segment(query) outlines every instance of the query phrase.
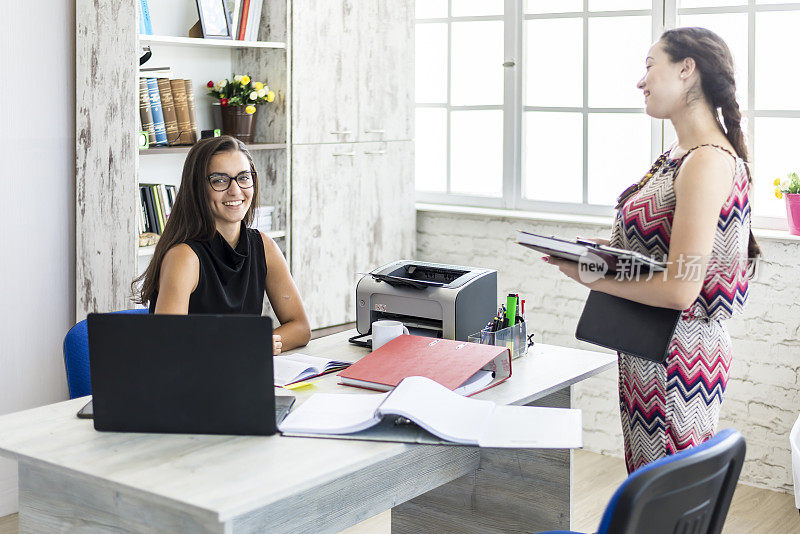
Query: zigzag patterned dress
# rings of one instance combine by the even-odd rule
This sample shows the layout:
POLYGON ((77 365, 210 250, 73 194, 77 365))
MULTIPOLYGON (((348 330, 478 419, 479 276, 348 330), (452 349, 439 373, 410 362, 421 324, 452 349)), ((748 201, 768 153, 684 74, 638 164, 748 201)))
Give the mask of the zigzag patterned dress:
MULTIPOLYGON (((691 306, 684 311, 671 341, 666 361, 660 364, 623 353, 619 353, 619 394, 626 464, 629 473, 649 462, 706 441, 714 434, 729 373, 732 355, 731 342, 724 320, 741 311, 748 295, 747 259, 750 224, 749 183, 744 161, 736 157, 732 191, 721 210, 711 256, 700 294, 691 306)), ((668 150, 665 162, 645 185, 625 201, 617 213, 610 245, 636 251, 659 259, 667 259, 676 200, 673 181, 684 158, 670 159, 668 150)))

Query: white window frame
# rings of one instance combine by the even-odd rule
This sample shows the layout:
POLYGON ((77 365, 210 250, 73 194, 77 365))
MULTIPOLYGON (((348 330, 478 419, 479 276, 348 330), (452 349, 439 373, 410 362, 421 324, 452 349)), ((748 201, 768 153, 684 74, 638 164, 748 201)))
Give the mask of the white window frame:
MULTIPOLYGON (((650 15, 653 43, 666 29, 675 28, 679 14, 703 14, 748 13, 748 83, 747 106, 741 113, 747 120, 747 132, 748 150, 752 161, 753 151, 754 118, 765 117, 800 118, 800 110, 754 110, 755 66, 755 12, 800 10, 800 3, 756 5, 755 0, 747 0, 747 5, 735 6, 696 8, 677 8, 678 0, 652 0, 651 10, 625 10, 605 12, 590 12, 588 8, 589 0, 583 0, 583 12, 532 14, 523 14, 523 0, 505 0, 504 15, 492 16, 452 17, 452 0, 448 0, 448 17, 416 20, 416 24, 447 23, 447 100, 445 104, 416 104, 416 108, 437 108, 447 110, 446 168, 447 172, 446 191, 451 189, 450 139, 451 111, 497 109, 503 109, 503 170, 502 197, 495 197, 437 192, 416 191, 417 202, 568 214, 610 216, 614 213, 613 207, 588 203, 588 115, 595 113, 644 113, 644 108, 592 108, 588 106, 588 26, 590 18, 650 15), (525 111, 581 112, 583 120, 583 199, 581 203, 551 202, 527 199, 522 196, 524 163, 522 118, 525 111), (581 107, 551 107, 523 106, 524 84, 524 20, 574 17, 583 19, 583 102, 581 107), (504 69, 504 99, 502 105, 482 106, 454 106, 450 104, 451 88, 450 67, 452 43, 452 22, 488 21, 504 21, 504 62, 514 64, 504 69)), ((651 120, 651 161, 664 151, 665 126, 663 120, 651 120)), ((785 230, 788 226, 784 217, 753 216, 753 227, 785 230)), ((631 184, 640 177, 632 175, 631 184)), ((767 193, 754 191, 754 196, 767 193)))

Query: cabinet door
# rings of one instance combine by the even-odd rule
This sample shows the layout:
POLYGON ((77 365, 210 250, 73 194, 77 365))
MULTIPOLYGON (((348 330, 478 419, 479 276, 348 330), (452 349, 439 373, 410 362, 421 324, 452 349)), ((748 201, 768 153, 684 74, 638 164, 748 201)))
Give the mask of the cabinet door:
POLYGON ((414 258, 416 246, 416 214, 414 204, 414 161, 412 140, 376 143, 359 143, 359 159, 357 163, 361 183, 358 214, 364 222, 358 226, 359 240, 365 245, 356 251, 357 265, 361 272, 367 272, 392 261, 414 258))
POLYGON ((358 201, 359 183, 356 162, 355 144, 302 145, 293 147, 292 162, 292 241, 292 272, 305 306, 312 328, 319 328, 355 321, 355 287, 359 277, 358 254, 364 243, 360 242, 360 206, 358 201))
POLYGON ((413 29, 414 7, 412 0, 356 0, 359 20, 359 129, 357 138, 363 141, 386 140, 413 140, 412 126, 413 122, 414 48, 413 29))
POLYGON ((292 142, 296 144, 353 141, 357 128, 358 55, 357 22, 354 0, 294 0, 292 10, 292 142))

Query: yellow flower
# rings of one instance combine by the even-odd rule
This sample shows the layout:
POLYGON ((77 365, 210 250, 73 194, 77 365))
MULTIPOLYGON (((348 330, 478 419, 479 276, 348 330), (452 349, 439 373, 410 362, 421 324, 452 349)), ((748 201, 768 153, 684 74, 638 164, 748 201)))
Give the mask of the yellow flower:
POLYGON ((777 186, 779 186, 781 181, 780 182, 780 178, 776 178, 774 181, 774 185, 777 186))
POLYGON ((247 75, 243 75, 241 79, 241 82, 242 86, 246 86, 249 82, 250 84, 250 77, 247 75))
POLYGON ((273 102, 275 98, 275 93, 272 91, 271 91, 267 93, 266 98, 268 102, 273 102))
POLYGON ((248 114, 254 114, 256 111, 256 107, 252 105, 248 105, 245 109, 245 112, 248 114))
POLYGON ((261 82, 256 82, 255 85, 255 89, 258 91, 262 89, 263 87, 263 83, 261 82))
POLYGON ((783 194, 780 189, 776 189, 775 192, 775 196, 779 199, 781 199, 783 196, 783 194))

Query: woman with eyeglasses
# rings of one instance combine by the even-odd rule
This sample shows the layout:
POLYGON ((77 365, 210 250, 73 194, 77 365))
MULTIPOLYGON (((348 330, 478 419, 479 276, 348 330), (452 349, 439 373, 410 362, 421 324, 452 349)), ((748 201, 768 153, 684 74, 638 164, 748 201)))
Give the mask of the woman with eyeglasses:
POLYGON ((256 229, 249 228, 254 218, 259 189, 257 173, 251 156, 242 142, 229 135, 201 140, 191 148, 185 161, 180 187, 170 216, 147 269, 132 285, 137 301, 142 304, 149 303, 150 314, 261 314, 265 292, 281 325, 274 331, 273 354, 304 345, 310 340, 309 323, 299 294, 282 253, 274 241, 256 229))

